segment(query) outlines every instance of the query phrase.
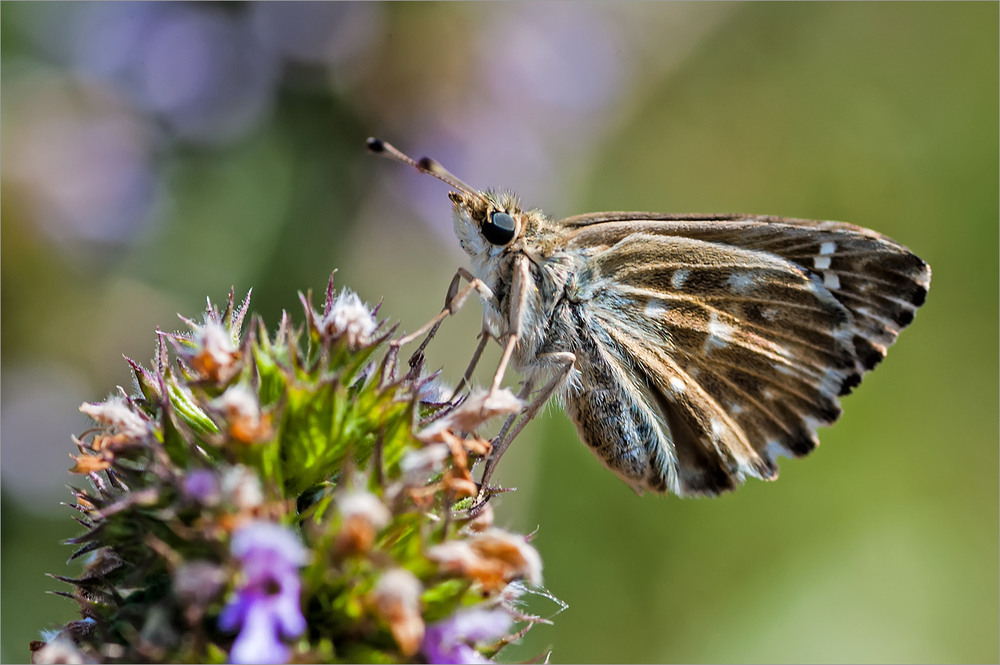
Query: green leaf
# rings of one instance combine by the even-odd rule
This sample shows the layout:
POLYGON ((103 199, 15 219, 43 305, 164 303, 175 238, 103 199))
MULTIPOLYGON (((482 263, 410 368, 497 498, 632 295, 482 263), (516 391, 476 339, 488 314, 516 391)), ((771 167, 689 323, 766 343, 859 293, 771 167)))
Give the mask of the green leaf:
POLYGON ((216 434, 221 431, 218 427, 198 404, 190 389, 179 384, 172 373, 166 377, 168 397, 175 412, 182 420, 196 432, 200 434, 216 434))
POLYGON ((444 619, 461 606, 467 604, 470 598, 465 598, 470 595, 471 581, 466 579, 458 578, 447 580, 427 589, 420 597, 425 608, 423 615, 426 622, 431 623, 444 619))

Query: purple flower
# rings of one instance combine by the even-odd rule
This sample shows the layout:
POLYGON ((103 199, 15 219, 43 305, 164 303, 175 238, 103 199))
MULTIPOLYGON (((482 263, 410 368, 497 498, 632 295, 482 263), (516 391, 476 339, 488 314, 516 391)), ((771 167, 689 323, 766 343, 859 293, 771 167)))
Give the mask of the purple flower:
POLYGON ((475 649, 473 645, 479 642, 492 642, 506 635, 513 620, 507 612, 498 608, 488 610, 476 609, 457 612, 449 618, 427 627, 422 644, 422 650, 429 663, 444 664, 455 664, 468 663, 472 664, 493 663, 475 649))
POLYGON ((214 505, 219 502, 221 495, 220 483, 214 472, 207 469, 194 469, 188 473, 183 482, 183 491, 188 496, 204 505, 214 505))
POLYGON ((282 640, 296 637, 305 630, 306 624, 300 608, 299 598, 301 585, 297 569, 306 562, 306 551, 294 534, 285 527, 267 522, 254 522, 242 527, 234 535, 231 545, 231 552, 242 564, 243 584, 219 616, 219 627, 226 631, 240 630, 230 653, 232 663, 285 663, 289 657, 289 649, 282 640))

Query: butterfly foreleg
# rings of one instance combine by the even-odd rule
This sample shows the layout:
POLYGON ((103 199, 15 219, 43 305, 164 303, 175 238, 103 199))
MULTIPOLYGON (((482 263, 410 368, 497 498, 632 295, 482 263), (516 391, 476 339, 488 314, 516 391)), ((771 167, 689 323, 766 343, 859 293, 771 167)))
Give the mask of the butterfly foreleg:
MULTIPOLYGON (((446 318, 456 313, 464 304, 471 293, 475 291, 492 304, 498 303, 496 296, 486 283, 475 277, 467 269, 459 268, 449 285, 444 307, 438 315, 413 332, 391 342, 382 366, 383 383, 394 379, 399 348, 426 334, 426 337, 411 357, 411 361, 419 356, 433 338, 441 324, 446 318), (460 288, 463 279, 469 282, 464 288, 460 288)), ((478 362, 478 357, 482 352, 482 348, 478 348, 473 362, 478 362)), ((470 375, 476 364, 472 364, 467 371, 470 375)), ((485 340, 479 346, 485 347, 485 340)))
POLYGON ((490 387, 490 395, 498 390, 514 352, 516 346, 522 335, 523 320, 524 314, 527 310, 528 286, 531 282, 531 277, 528 259, 522 255, 515 260, 510 292, 511 298, 510 312, 507 321, 507 329, 503 335, 504 351, 490 387))

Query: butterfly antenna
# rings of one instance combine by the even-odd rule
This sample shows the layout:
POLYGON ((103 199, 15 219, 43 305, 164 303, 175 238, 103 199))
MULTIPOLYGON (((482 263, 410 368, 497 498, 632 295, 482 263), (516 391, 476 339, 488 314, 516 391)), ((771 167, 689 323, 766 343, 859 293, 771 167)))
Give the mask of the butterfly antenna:
POLYGON ((367 139, 366 144, 369 151, 373 153, 380 154, 411 166, 448 184, 466 194, 482 199, 482 194, 475 188, 469 185, 451 173, 434 160, 428 157, 424 157, 419 160, 415 160, 388 143, 379 139, 372 137, 367 139))

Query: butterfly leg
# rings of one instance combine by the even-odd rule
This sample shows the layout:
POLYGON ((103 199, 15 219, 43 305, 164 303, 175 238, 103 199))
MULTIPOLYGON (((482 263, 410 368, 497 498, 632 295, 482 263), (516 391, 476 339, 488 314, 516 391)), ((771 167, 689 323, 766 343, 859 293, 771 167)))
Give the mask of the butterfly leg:
MULTIPOLYGON (((563 353, 541 354, 539 358, 555 359, 562 365, 561 370, 540 392, 533 402, 524 409, 516 426, 513 424, 517 414, 508 418, 494 442, 493 448, 486 462, 480 486, 485 487, 499 459, 513 439, 564 379, 571 369, 576 358, 572 353, 563 353)), ((516 260, 511 285, 511 307, 508 318, 509 326, 505 336, 504 351, 494 377, 489 394, 495 393, 499 388, 518 341, 521 337, 523 320, 523 313, 527 311, 528 285, 532 281, 527 257, 521 256, 516 260)), ((530 380, 525 383, 519 396, 522 400, 528 396, 534 385, 530 380)))
POLYGON ((488 330, 484 327, 479 336, 479 342, 471 360, 460 381, 452 393, 448 400, 449 402, 453 401, 460 391, 467 386, 487 344, 492 337, 488 330))
POLYGON ((427 336, 412 356, 417 358, 434 336, 442 322, 449 316, 454 315, 464 304, 470 294, 474 291, 479 292, 481 296, 492 303, 498 303, 497 298, 486 283, 475 277, 467 270, 463 268, 459 268, 451 282, 446 297, 445 306, 439 314, 415 331, 409 334, 391 342, 382 367, 383 382, 394 380, 398 349, 427 333, 427 336), (459 291, 461 283, 463 279, 470 283, 459 291))
MULTIPOLYGON (((485 489, 501 456, 520 432, 536 415, 552 395, 562 384, 572 371, 576 360, 576 355, 570 352, 540 353, 537 360, 556 364, 555 374, 541 389, 528 405, 518 414, 511 415, 504 424, 494 441, 493 447, 485 464, 480 486, 485 489)), ((533 382, 527 381, 517 397, 525 400, 530 394, 534 386, 533 382)))
POLYGON ((497 391, 504 376, 516 346, 522 335, 523 314, 527 309, 528 290, 527 285, 532 281, 527 257, 519 256, 516 261, 514 268, 511 287, 511 303, 508 321, 508 328, 504 337, 504 350, 489 391, 491 395, 497 391))

